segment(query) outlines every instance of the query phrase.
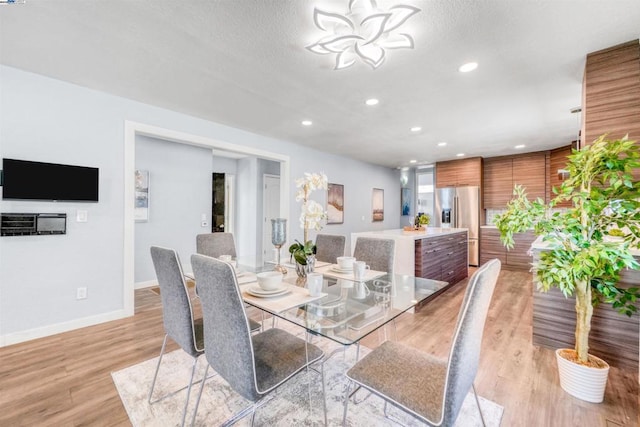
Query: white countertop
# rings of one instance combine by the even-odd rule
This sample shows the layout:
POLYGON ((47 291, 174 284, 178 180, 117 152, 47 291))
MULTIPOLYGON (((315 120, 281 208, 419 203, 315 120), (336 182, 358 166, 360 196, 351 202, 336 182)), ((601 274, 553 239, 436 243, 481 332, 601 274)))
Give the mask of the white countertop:
POLYGON ((401 229, 382 230, 361 232, 351 233, 354 235, 365 235, 382 238, 396 238, 414 240, 419 240, 427 238, 465 232, 469 230, 465 228, 450 228, 428 227, 423 231, 405 231, 401 229))

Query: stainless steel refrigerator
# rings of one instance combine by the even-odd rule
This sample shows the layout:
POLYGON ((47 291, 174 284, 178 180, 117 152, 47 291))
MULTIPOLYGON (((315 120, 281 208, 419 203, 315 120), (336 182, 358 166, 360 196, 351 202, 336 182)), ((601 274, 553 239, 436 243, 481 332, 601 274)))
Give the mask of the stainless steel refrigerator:
POLYGON ((475 186, 468 186, 464 187, 451 187, 436 189, 435 214, 435 225, 439 227, 464 228, 468 229, 468 243, 469 265, 478 266, 479 260, 479 230, 480 208, 480 194, 479 187, 475 186))

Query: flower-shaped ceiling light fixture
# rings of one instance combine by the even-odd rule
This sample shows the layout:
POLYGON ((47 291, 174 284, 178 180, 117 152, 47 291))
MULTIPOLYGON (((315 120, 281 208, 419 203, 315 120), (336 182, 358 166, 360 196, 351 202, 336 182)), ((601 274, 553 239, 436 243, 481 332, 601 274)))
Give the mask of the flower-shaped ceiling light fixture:
POLYGON ((414 48, 413 38, 408 34, 396 31, 412 16, 421 10, 417 7, 406 5, 395 5, 384 11, 379 10, 375 0, 349 0, 349 13, 344 14, 323 11, 315 7, 313 16, 315 25, 322 31, 329 33, 316 42, 306 47, 310 51, 319 54, 336 54, 335 70, 344 69, 354 64, 358 57, 375 69, 385 61, 385 49, 414 48))

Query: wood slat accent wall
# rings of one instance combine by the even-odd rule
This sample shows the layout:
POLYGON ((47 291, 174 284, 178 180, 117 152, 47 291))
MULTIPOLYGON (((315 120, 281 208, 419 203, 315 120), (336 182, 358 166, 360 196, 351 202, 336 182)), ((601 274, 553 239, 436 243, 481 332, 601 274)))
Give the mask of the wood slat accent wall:
MULTIPOLYGON (((589 342, 590 347, 589 353, 598 356, 606 361, 612 366, 637 370, 639 360, 640 316, 636 315, 630 318, 617 312, 606 304, 602 304, 594 309, 589 342)), ((554 288, 547 292, 539 292, 533 287, 533 344, 553 348, 573 348, 575 341, 575 301, 573 297, 565 298, 559 290, 554 288)), ((637 286, 640 282, 640 271, 624 271, 620 284, 625 287, 637 286)))
POLYGON ((640 44, 638 39, 629 42, 596 52, 587 55, 584 79, 584 101, 583 108, 585 144, 591 144, 600 134, 608 133, 610 138, 619 138, 628 133, 631 138, 640 141, 640 44))

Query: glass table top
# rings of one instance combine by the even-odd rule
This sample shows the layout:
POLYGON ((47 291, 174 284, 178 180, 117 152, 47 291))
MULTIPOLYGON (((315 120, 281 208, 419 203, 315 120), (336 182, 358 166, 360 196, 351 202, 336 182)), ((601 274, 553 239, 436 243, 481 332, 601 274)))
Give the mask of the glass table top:
MULTIPOLYGON (((393 275, 385 274, 377 278, 362 282, 324 277, 322 291, 326 296, 284 311, 270 310, 268 302, 244 299, 247 303, 269 312, 275 316, 301 326, 311 333, 325 337, 344 345, 352 345, 405 312, 434 298, 448 287, 448 282, 418 278, 405 275, 393 275)), ((299 279, 291 269, 284 279, 285 285, 305 288, 305 282, 299 279)), ((319 268, 315 272, 322 272, 319 268)))

